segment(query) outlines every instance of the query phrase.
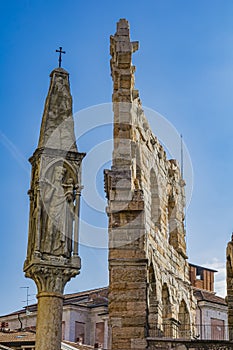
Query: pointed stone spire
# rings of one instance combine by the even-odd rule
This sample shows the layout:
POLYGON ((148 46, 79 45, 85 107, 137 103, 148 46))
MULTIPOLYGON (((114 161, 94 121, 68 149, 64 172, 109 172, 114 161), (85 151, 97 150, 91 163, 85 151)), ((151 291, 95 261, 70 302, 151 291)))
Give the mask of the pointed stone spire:
POLYGON ((74 123, 72 115, 72 97, 70 92, 69 73, 62 68, 56 68, 51 72, 50 77, 51 77, 49 91, 46 99, 42 121, 38 146, 38 148, 48 147, 51 148, 56 149, 77 151, 77 149, 74 132, 74 123))
POLYGON ((85 153, 78 153, 75 140, 74 125, 72 113, 72 100, 69 83, 69 75, 63 68, 56 68, 50 75, 51 79, 50 86, 44 109, 38 146, 30 160, 32 167, 30 192, 30 209, 27 257, 24 266, 25 276, 34 280, 38 290, 38 306, 36 340, 36 350, 61 350, 61 342, 63 295, 64 287, 69 280, 79 274, 81 263, 78 253, 79 227, 79 213, 81 189, 81 163, 85 153))

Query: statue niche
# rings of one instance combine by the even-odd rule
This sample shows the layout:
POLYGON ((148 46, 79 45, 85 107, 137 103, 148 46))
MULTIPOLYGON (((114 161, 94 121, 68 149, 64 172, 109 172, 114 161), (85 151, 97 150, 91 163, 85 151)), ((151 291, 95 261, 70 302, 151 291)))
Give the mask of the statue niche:
POLYGON ((74 203, 75 199, 76 189, 74 185, 74 180, 67 169, 61 165, 57 165, 47 171, 46 175, 41 181, 42 210, 41 214, 41 233, 40 252, 43 254, 47 254, 57 256, 62 256, 67 258, 71 257, 72 249, 73 227, 75 207, 74 203))

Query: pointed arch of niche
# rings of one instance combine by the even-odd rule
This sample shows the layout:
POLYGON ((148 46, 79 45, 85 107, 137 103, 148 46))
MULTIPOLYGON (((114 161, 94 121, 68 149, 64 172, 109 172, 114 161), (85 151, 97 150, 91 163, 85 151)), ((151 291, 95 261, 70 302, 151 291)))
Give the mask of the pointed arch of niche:
POLYGON ((187 260, 186 249, 185 235, 184 220, 184 215, 183 202, 180 194, 177 188, 173 188, 170 184, 169 186, 167 204, 167 210, 168 228, 167 226, 168 238, 169 244, 180 254, 187 260))
POLYGON ((64 178, 68 178, 68 177, 72 178, 75 182, 75 183, 79 183, 78 174, 76 169, 67 161, 63 158, 59 158, 55 160, 54 160, 47 165, 44 169, 42 169, 40 176, 40 180, 42 180, 42 181, 46 179, 49 180, 51 180, 52 174, 55 168, 59 166, 64 168, 65 170, 64 178))
POLYGON ((162 287, 162 310, 163 328, 163 335, 166 337, 172 337, 173 335, 173 331, 171 322, 172 318, 172 313, 171 306, 169 289, 168 288, 167 283, 164 283, 162 287))
POLYGON ((191 337, 191 333, 190 314, 186 303, 183 298, 179 306, 179 311, 178 315, 179 327, 178 334, 179 338, 186 338, 186 339, 191 337))
POLYGON ((157 177, 154 169, 152 168, 150 172, 150 183, 151 203, 151 221, 154 227, 158 228, 160 231, 161 227, 161 205, 159 195, 159 190, 157 177))
POLYGON ((156 279, 153 264, 151 263, 148 270, 148 313, 149 313, 148 317, 149 329, 149 336, 154 337, 152 336, 157 336, 156 329, 157 331, 158 319, 158 307, 157 290, 156 279))

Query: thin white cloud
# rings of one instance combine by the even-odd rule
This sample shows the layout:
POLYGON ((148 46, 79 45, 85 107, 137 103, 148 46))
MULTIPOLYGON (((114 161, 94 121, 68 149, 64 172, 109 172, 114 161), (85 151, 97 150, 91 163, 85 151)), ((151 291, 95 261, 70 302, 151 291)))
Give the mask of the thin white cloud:
POLYGON ((27 160, 25 157, 14 143, 0 130, 0 141, 3 145, 10 153, 17 162, 24 170, 28 172, 28 164, 27 160))

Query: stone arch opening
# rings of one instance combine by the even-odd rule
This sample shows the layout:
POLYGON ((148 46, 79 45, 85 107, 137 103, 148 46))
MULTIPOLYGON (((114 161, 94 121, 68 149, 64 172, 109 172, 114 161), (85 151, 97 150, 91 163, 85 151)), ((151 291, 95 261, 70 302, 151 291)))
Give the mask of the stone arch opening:
POLYGON ((171 310, 170 295, 168 287, 166 283, 164 283, 164 285, 162 287, 162 312, 163 328, 163 332, 165 337, 172 337, 172 328, 171 323, 172 317, 171 310))
POLYGON ((158 302, 157 298, 156 281, 154 270, 152 263, 151 264, 148 271, 148 313, 149 313, 148 317, 149 329, 149 336, 153 336, 152 337, 156 335, 156 329, 158 322, 158 302))
POLYGON ((179 330, 178 335, 179 333, 179 338, 190 338, 191 336, 190 316, 187 306, 183 298, 179 306, 178 320, 179 322, 179 330))
POLYGON ((151 202, 151 220, 155 227, 157 227, 159 230, 160 228, 160 224, 161 214, 160 203, 158 187, 158 183, 156 175, 154 169, 151 169, 150 174, 150 182, 151 202))
POLYGON ((177 206, 175 194, 173 192, 171 188, 168 197, 167 213, 168 221, 168 232, 169 242, 176 250, 177 248, 178 239, 177 220, 177 206))

